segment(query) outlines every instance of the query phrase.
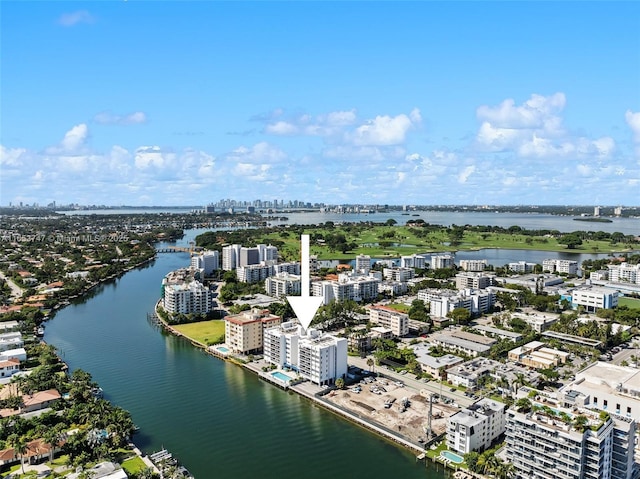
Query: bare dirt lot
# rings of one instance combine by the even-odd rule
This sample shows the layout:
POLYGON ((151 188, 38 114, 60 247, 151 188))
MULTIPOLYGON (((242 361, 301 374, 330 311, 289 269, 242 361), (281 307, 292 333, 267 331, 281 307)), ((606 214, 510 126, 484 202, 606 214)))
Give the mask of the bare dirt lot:
MULTIPOLYGON (((339 406, 352 411, 360 416, 401 434, 413 442, 418 442, 426 439, 426 430, 428 426, 429 404, 429 392, 421 393, 413 389, 398 385, 392 381, 379 378, 370 384, 363 381, 344 390, 336 390, 326 395, 325 399, 339 406), (405 410, 402 405, 405 397, 409 402, 405 410), (384 403, 393 402, 387 409, 384 403), (380 394, 375 393, 371 390, 378 389, 380 394), (359 385, 361 392, 356 392, 359 385), (386 392, 379 389, 383 387, 386 392)), ((433 409, 432 428, 436 435, 445 432, 447 418, 459 409, 434 400, 433 409)))

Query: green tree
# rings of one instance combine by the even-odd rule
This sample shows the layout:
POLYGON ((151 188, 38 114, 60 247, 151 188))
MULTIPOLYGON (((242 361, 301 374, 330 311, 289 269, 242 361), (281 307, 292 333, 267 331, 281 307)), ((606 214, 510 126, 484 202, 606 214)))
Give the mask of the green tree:
POLYGON ((339 389, 344 389, 345 385, 345 380, 342 378, 337 378, 335 382, 335 386, 339 389))
POLYGON ((468 467, 471 472, 479 472, 478 469, 478 462, 480 455, 481 454, 475 451, 471 451, 471 452, 464 454, 464 460, 468 467))
POLYGON ((21 465, 22 474, 25 474, 23 457, 27 450, 27 443, 26 439, 22 436, 17 434, 13 434, 8 437, 7 441, 11 446, 14 450, 20 461, 21 465))
POLYGON ((456 322, 456 324, 467 324, 471 318, 471 312, 465 308, 459 307, 461 308, 456 308, 448 313, 447 312, 447 317, 456 322))

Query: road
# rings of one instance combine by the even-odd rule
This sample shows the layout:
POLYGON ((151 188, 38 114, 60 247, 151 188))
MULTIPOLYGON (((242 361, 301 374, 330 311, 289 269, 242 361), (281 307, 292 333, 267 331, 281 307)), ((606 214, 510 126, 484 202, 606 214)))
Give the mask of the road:
POLYGON ((0 274, 0 278, 6 281, 10 288, 12 297, 17 299, 18 298, 22 297, 23 291, 22 289, 9 278, 5 276, 1 271, 0 274))
MULTIPOLYGON (((467 397, 461 392, 457 390, 454 392, 450 391, 451 387, 440 383, 436 381, 425 382, 421 380, 417 380, 413 374, 408 373, 404 375, 380 366, 375 366, 375 372, 379 373, 385 376, 402 382, 406 385, 418 392, 423 389, 439 395, 442 397, 449 398, 462 407, 466 407, 475 402, 472 398, 467 397)), ((348 356, 348 364, 358 367, 365 370, 371 369, 367 364, 367 360, 374 357, 370 355, 364 358, 348 356)))
POLYGON ((640 364, 640 345, 635 342, 630 344, 633 347, 623 349, 618 353, 613 356, 612 363, 619 365, 625 360, 629 365, 634 365, 634 361, 631 356, 638 356, 638 364, 640 364))

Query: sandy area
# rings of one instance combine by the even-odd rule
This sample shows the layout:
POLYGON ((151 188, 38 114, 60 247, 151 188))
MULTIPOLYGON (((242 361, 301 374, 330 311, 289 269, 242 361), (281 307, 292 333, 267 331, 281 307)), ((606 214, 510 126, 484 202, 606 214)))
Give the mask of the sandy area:
MULTIPOLYGON (((428 426, 429 402, 428 392, 421 393, 408 387, 401 387, 389 380, 379 378, 375 382, 367 384, 362 380, 358 385, 362 389, 359 394, 354 391, 355 384, 344 390, 336 390, 323 397, 335 404, 352 411, 360 416, 401 434, 413 442, 427 439, 425 431, 428 426), (408 398, 409 406, 402 412, 402 398, 408 398), (387 391, 378 395, 370 390, 382 387, 387 391), (396 399, 389 408, 385 408, 385 402, 396 399)), ((434 400, 433 409, 432 428, 435 434, 442 434, 446 429, 446 422, 448 417, 458 411, 458 409, 434 400)))

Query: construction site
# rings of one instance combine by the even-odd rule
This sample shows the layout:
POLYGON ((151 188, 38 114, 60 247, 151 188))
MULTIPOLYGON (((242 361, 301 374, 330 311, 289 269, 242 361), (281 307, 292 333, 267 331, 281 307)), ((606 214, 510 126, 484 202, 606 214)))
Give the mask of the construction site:
POLYGON ((379 377, 377 378, 369 377, 343 390, 335 390, 326 395, 324 399, 341 408, 347 410, 363 419, 383 427, 396 434, 400 434, 413 443, 420 444, 428 443, 433 437, 441 435, 446 431, 447 419, 460 410, 450 400, 442 401, 438 395, 426 390, 418 391, 405 385, 401 382, 379 377))

